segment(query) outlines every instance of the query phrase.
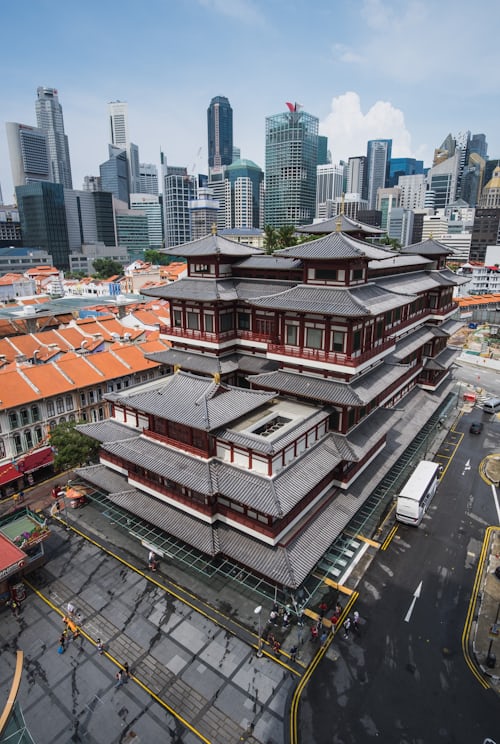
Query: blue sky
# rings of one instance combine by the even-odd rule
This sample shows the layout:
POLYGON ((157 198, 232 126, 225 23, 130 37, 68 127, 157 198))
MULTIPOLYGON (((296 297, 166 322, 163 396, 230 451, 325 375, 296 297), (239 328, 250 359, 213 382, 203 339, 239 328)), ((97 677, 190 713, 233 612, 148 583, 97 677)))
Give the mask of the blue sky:
POLYGON ((12 200, 12 184, 4 121, 36 124, 34 105, 38 85, 58 88, 70 147, 74 188, 81 188, 84 175, 99 173, 99 166, 108 156, 107 102, 118 99, 129 102, 129 136, 140 148, 140 162, 159 162, 160 147, 171 165, 185 165, 189 171, 207 172, 206 109, 213 95, 227 95, 233 108, 234 140, 244 156, 264 167, 265 116, 285 111, 285 101, 298 102, 320 119, 320 133, 328 135, 333 161, 365 153, 368 138, 393 138, 393 156, 415 156, 430 164, 433 151, 448 134, 468 130, 486 133, 490 157, 500 157, 500 99, 496 41, 500 27, 500 3, 496 0, 346 0, 152 0, 146 3, 110 0, 26 0, 22 3, 2 3, 2 89, 0 141, 0 180, 5 204, 12 200))

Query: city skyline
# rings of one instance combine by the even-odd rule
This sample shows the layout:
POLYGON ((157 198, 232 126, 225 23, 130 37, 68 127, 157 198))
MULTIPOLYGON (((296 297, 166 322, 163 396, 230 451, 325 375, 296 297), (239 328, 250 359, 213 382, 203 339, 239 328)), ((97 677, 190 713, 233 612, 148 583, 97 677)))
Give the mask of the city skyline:
POLYGON ((393 0, 363 0, 338 9, 321 0, 312 9, 302 0, 290 5, 277 0, 271 4, 258 0, 188 0, 182 5, 154 0, 137 23, 138 6, 130 2, 99 4, 92 0, 83 7, 69 7, 58 0, 49 4, 29 2, 24 7, 5 6, 3 17, 6 27, 23 29, 22 52, 12 33, 4 40, 4 55, 12 61, 4 80, 0 142, 0 182, 6 204, 12 201, 13 189, 5 130, 6 120, 36 126, 35 103, 38 86, 56 87, 64 113, 65 129, 69 140, 74 188, 80 189, 85 175, 99 175, 99 164, 106 160, 109 140, 108 104, 117 99, 128 102, 130 137, 139 147, 141 162, 158 164, 163 149, 168 163, 202 173, 208 170, 206 111, 212 97, 227 96, 233 109, 234 144, 241 149, 241 156, 264 167, 265 118, 286 110, 286 101, 296 101, 320 120, 319 133, 328 136, 333 162, 364 154, 369 139, 393 139, 393 157, 416 157, 430 167, 433 152, 448 134, 467 130, 486 133, 490 158, 500 157, 497 82, 487 71, 495 69, 494 48, 484 41, 484 29, 499 27, 500 8, 491 0, 481 2, 481 13, 471 13, 466 2, 443 0, 438 18, 431 0, 416 0, 402 7, 393 0), (39 27, 51 27, 51 37, 58 40, 39 53, 39 27), (218 55, 210 54, 210 66, 204 70, 203 55, 216 35, 222 39, 218 55), (466 46, 454 20, 449 33, 443 34, 443 21, 460 18, 467 28, 466 46), (152 52, 130 56, 135 45, 147 42, 152 52), (176 63, 175 74, 169 73, 169 60, 176 63), (90 45, 99 52, 94 57, 88 53, 90 45), (454 70, 453 81, 445 70, 454 70))

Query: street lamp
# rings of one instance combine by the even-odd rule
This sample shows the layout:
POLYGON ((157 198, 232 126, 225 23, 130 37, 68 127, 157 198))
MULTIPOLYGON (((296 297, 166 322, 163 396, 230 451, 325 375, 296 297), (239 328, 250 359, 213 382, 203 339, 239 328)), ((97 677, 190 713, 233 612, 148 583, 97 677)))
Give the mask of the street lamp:
POLYGON ((258 616, 258 639, 257 658, 261 658, 263 654, 262 651, 262 647, 261 624, 261 618, 262 606, 259 606, 254 609, 254 614, 258 616))

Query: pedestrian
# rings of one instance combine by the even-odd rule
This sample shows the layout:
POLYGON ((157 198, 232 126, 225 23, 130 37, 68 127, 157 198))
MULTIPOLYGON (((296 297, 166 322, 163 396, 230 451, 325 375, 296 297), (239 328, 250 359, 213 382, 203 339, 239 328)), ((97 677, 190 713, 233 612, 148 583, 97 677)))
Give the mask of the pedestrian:
POLYGON ((150 570, 155 571, 156 571, 156 557, 154 552, 150 550, 148 557, 148 566, 150 570))
POLYGON ((129 666, 128 662, 125 662, 123 666, 123 669, 125 677, 125 681, 127 681, 129 678, 130 680, 130 673, 129 666))
POLYGON ((23 502, 24 500, 24 491, 22 490, 20 490, 18 494, 18 498, 19 502, 23 502))
POLYGON ((285 611, 283 615, 282 621, 282 625, 283 629, 284 629, 288 628, 290 621, 290 615, 289 613, 285 611))
POLYGON ((97 649, 100 655, 103 655, 104 653, 104 645, 99 637, 98 639, 97 637, 97 649))
POLYGON ((311 639, 314 643, 318 638, 318 629, 317 625, 313 625, 311 628, 311 639))
POLYGON ((19 617, 20 607, 19 603, 13 598, 10 602, 10 606, 14 617, 18 618, 19 617))
POLYGON ((269 620, 273 625, 276 625, 277 623, 278 615, 277 611, 273 608, 270 613, 269 620))
POLYGON ((349 632, 351 627, 351 619, 348 617, 344 623, 344 637, 346 640, 349 636, 349 632))
POLYGON ((319 614, 321 619, 323 618, 327 610, 327 605, 324 601, 320 603, 319 608, 319 614))
POLYGON ((74 618, 76 610, 75 611, 75 606, 70 602, 68 602, 67 607, 67 615, 68 613, 69 617, 74 618))
POLYGON ((326 645, 326 643, 328 636, 328 634, 325 629, 321 635, 320 640, 320 642, 322 647, 326 645))
POLYGON ((276 657, 279 658, 281 653, 281 645, 280 643, 276 638, 273 645, 273 649, 276 657))
POLYGON ((337 614, 340 618, 340 616, 342 612, 342 606, 338 601, 336 605, 335 614, 337 614))
POLYGON ((353 616, 353 618, 352 627, 355 632, 359 634, 359 621, 360 617, 358 611, 354 611, 353 616))
POLYGON ((298 648, 295 644, 290 650, 290 660, 294 662, 295 662, 297 658, 298 648))
POLYGON ((120 669, 116 672, 115 677, 116 681, 115 688, 121 687, 124 683, 123 673, 121 669, 120 669))
POLYGON ((66 646, 66 642, 67 640, 65 631, 63 631, 61 635, 59 640, 59 644, 58 653, 62 654, 63 653, 65 652, 66 646))

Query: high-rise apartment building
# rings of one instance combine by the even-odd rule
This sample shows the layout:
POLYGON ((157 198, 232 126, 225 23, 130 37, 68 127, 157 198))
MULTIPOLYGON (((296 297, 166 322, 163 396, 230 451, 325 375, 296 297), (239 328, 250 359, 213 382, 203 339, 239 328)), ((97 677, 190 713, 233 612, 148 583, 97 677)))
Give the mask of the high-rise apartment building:
POLYGON ((68 139, 65 133, 62 108, 58 98, 58 93, 57 89, 40 86, 37 90, 37 99, 35 105, 37 125, 46 135, 50 170, 50 181, 61 184, 66 188, 72 189, 72 179, 68 139))
POLYGON ((197 198, 192 200, 187 204, 190 212, 190 218, 192 239, 197 240, 210 234, 213 230, 214 224, 217 228, 217 216, 219 209, 219 202, 213 197, 213 189, 207 187, 199 188, 197 198))
POLYGON ((442 159, 427 172, 427 180, 429 192, 434 195, 433 205, 435 209, 443 209, 449 204, 455 201, 457 197, 457 191, 459 180, 461 157, 461 151, 457 148, 451 157, 442 159))
POLYGON ((392 143, 392 139, 368 140, 367 149, 367 193, 368 209, 376 209, 377 189, 386 187, 389 169, 389 162, 391 158, 392 143))
POLYGON ((46 134, 41 129, 14 122, 6 122, 7 139, 13 182, 14 187, 21 186, 37 181, 50 181, 49 159, 46 134))
POLYGON ((215 96, 211 101, 207 111, 208 149, 208 163, 209 169, 223 166, 231 164, 233 157, 233 112, 228 99, 223 96, 215 96))
POLYGON ((69 243, 64 200, 64 188, 62 184, 40 181, 16 187, 16 194, 23 237, 25 245, 45 249, 52 256, 54 265, 60 269, 69 268, 69 243))
POLYGON ((296 104, 289 104, 290 111, 273 115, 266 118, 265 169, 265 223, 276 228, 286 225, 296 226, 311 223, 315 214, 316 200, 316 172, 318 156, 318 134, 319 122, 318 118, 304 111, 296 104))

